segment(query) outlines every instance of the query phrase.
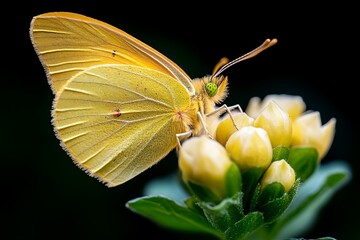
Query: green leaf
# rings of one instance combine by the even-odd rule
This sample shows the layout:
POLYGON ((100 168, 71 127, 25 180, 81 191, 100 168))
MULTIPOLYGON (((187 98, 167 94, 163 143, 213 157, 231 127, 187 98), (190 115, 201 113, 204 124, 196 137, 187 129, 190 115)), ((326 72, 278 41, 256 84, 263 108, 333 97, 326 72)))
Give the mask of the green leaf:
POLYGON ((296 176, 300 178, 302 182, 303 181, 304 181, 310 177, 318 167, 318 153, 316 149, 315 148, 305 147, 292 147, 289 153, 289 156, 287 161, 294 170, 296 172, 296 176))
POLYGON ((213 203, 203 202, 199 202, 199 207, 202 208, 207 219, 212 225, 215 228, 223 232, 238 221, 244 216, 243 212, 242 203, 242 193, 238 192, 231 198, 227 198, 220 202, 219 204, 215 205, 213 203))
POLYGON ((242 179, 240 171, 237 165, 236 164, 232 164, 227 172, 225 176, 225 185, 226 195, 227 197, 231 197, 242 189, 242 179))
POLYGON ((206 233, 222 238, 221 232, 216 231, 204 217, 204 216, 199 214, 195 211, 193 211, 185 206, 182 206, 167 198, 160 196, 147 196, 134 199, 126 203, 126 207, 134 212, 147 218, 153 221, 163 227, 169 228, 175 230, 190 232, 206 233))
POLYGON ((203 214, 203 212, 202 208, 200 208, 198 204, 200 200, 199 199, 197 196, 192 196, 190 197, 183 202, 185 203, 187 207, 201 215, 203 214))
POLYGON ((237 222, 232 226, 225 232, 225 239, 228 240, 239 240, 252 239, 247 237, 264 224, 263 214, 259 212, 251 212, 245 216, 239 221, 237 222))
POLYGON ((273 156, 272 161, 282 160, 283 159, 287 160, 289 155, 289 148, 287 147, 277 147, 273 148, 273 156))
POLYGON ((314 226, 316 220, 320 209, 326 204, 337 190, 351 180, 351 170, 348 164, 342 161, 335 161, 326 164, 322 164, 317 170, 306 182, 302 184, 293 202, 285 213, 272 229, 272 232, 267 234, 274 237, 270 239, 285 239, 294 236, 298 236, 307 232, 310 227, 314 226))

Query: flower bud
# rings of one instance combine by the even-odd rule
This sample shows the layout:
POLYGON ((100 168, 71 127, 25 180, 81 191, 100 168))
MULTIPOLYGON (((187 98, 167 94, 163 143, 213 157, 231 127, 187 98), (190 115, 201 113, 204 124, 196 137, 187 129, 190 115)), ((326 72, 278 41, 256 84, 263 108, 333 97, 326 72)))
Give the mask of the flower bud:
POLYGON ((287 192, 289 191, 293 185, 295 181, 295 172, 291 166, 284 160, 279 160, 271 163, 271 164, 267 169, 264 174, 261 180, 261 184, 262 188, 272 183, 277 182, 283 185, 286 193, 287 192))
POLYGON ((255 127, 263 128, 268 133, 273 148, 278 147, 286 147, 290 146, 292 138, 292 121, 288 114, 289 113, 284 112, 278 104, 273 101, 269 101, 269 102, 256 118, 254 124, 255 127))
POLYGON ((335 130, 336 119, 334 118, 330 119, 326 124, 322 125, 320 116, 320 112, 310 112, 296 118, 293 122, 292 146, 300 146, 313 147, 317 149, 319 157, 318 158, 319 161, 325 156, 329 149, 333 141, 335 130))
POLYGON ((272 95, 268 95, 263 99, 262 103, 259 97, 254 97, 250 99, 246 112, 250 117, 256 118, 257 116, 266 105, 271 101, 275 101, 283 110, 289 114, 290 118, 294 119, 304 112, 306 106, 301 96, 295 96, 284 94, 270 94, 272 95))
MULTIPOLYGON (((228 139, 237 129, 236 128, 233 121, 229 115, 225 115, 225 117, 221 119, 216 129, 216 140, 224 146, 225 146, 228 139)), ((254 119, 250 117, 246 114, 246 113, 242 112, 241 113, 237 113, 233 114, 233 116, 235 123, 239 129, 244 126, 248 126, 253 125, 254 119)))
POLYGON ((261 128, 257 128, 252 126, 244 126, 237 131, 231 135, 226 144, 226 149, 229 153, 231 157, 239 167, 242 172, 252 168, 267 168, 271 162, 272 158, 272 148, 270 140, 265 130, 261 128))
POLYGON ((227 152, 223 146, 214 140, 211 139, 204 135, 197 137, 193 137, 185 141, 182 145, 179 151, 179 167, 181 171, 184 182, 191 182, 209 189, 219 198, 223 198, 225 195, 227 190, 225 184, 226 179, 225 177, 228 171, 234 164, 230 159, 227 152))

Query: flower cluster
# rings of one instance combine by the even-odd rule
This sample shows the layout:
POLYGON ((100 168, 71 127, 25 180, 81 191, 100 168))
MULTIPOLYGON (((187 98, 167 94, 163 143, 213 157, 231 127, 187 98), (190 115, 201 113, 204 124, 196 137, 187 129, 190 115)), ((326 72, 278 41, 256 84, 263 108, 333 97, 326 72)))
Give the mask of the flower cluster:
POLYGON ((284 95, 268 95, 262 101, 256 97, 251 99, 245 112, 232 113, 216 120, 216 124, 212 124, 213 128, 208 130, 215 136, 203 135, 186 140, 182 145, 179 151, 179 167, 185 184, 191 192, 202 200, 218 203, 225 198, 231 197, 238 192, 243 192, 245 200, 251 205, 254 199, 266 192, 266 199, 272 199, 287 193, 293 188, 297 179, 304 181, 313 173, 330 148, 334 137, 336 120, 333 118, 322 126, 319 112, 313 111, 305 111, 306 107, 302 98, 298 96, 284 95), (267 186, 271 186, 271 189, 281 189, 276 192, 267 190, 267 186))
MULTIPOLYGON (((284 95, 268 95, 262 101, 256 97, 251 99, 246 110, 237 112, 231 111, 221 116, 211 115, 206 119, 206 130, 204 134, 185 139, 179 148, 178 161, 180 173, 173 178, 168 178, 153 182, 147 187, 146 196, 129 201, 126 205, 134 211, 156 222, 162 226, 176 230, 208 234, 222 240, 275 239, 287 239, 312 226, 312 219, 316 216, 320 208, 337 188, 349 179, 350 171, 346 165, 339 163, 328 165, 320 164, 333 142, 336 121, 334 117, 322 125, 319 112, 307 111, 303 100, 300 96, 284 95), (167 194, 162 191, 168 189, 167 194)), ((325 237, 320 239, 334 239, 325 237)))

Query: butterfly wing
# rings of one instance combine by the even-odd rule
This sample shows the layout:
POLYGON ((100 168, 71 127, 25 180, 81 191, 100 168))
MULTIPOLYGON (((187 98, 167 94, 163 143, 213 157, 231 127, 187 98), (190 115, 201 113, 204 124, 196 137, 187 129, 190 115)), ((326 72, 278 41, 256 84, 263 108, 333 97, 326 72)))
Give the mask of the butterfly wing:
POLYGON ((188 75, 172 61, 157 51, 121 30, 103 22, 78 14, 66 12, 51 12, 34 17, 31 23, 30 32, 31 39, 35 49, 47 73, 48 80, 55 95, 69 79, 77 73, 85 69, 96 65, 113 63, 122 64, 126 64, 145 67, 160 71, 174 78, 183 84, 188 90, 191 95, 195 92, 188 75))
POLYGON ((176 120, 177 110, 183 111, 190 106, 190 96, 186 88, 177 81, 172 81, 170 76, 147 68, 125 65, 108 64, 89 68, 71 78, 55 98, 53 112, 53 121, 57 134, 64 148, 69 154, 77 165, 93 176, 106 183, 109 187, 116 186, 132 178, 152 166, 170 152, 176 146, 176 138, 175 134, 184 131, 176 120))

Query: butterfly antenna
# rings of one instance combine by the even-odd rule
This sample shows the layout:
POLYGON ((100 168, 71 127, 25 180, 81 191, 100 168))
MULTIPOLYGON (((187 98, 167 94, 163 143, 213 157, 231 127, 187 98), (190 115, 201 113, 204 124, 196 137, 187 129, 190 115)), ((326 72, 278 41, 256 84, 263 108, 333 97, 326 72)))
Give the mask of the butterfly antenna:
POLYGON ((217 72, 212 76, 215 77, 216 77, 228 68, 235 64, 247 59, 251 58, 257 55, 261 52, 277 43, 277 39, 275 38, 271 40, 270 39, 266 39, 262 44, 253 50, 225 64, 224 64, 221 59, 218 64, 215 66, 214 71, 215 72, 217 72), (219 67, 221 63, 223 67, 219 68, 219 67))
POLYGON ((229 59, 226 57, 222 57, 224 58, 221 58, 217 64, 215 66, 213 70, 212 75, 213 75, 223 66, 229 62, 229 59))

